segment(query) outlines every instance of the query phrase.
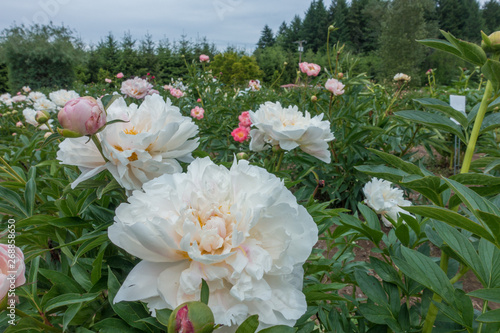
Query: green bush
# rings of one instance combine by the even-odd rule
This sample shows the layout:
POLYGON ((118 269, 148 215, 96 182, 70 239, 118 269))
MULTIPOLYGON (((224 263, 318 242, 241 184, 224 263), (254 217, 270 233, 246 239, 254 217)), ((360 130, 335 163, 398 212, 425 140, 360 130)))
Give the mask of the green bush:
POLYGON ((216 55, 210 66, 214 75, 215 76, 219 77, 220 81, 227 84, 241 85, 250 80, 261 79, 264 73, 260 69, 255 58, 244 55, 239 55, 236 51, 229 50, 222 54, 216 55))

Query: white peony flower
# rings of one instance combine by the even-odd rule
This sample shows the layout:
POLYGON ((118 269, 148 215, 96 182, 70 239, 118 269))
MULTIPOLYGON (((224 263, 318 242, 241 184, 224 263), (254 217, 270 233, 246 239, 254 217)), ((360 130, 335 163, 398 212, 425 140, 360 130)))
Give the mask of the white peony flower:
POLYGON ((317 226, 305 208, 297 204, 296 199, 279 178, 258 167, 249 165, 247 161, 234 162, 230 170, 222 166, 217 166, 207 158, 196 160, 189 165, 187 173, 164 175, 145 184, 142 191, 134 191, 128 203, 121 204, 116 211, 115 223, 107 230, 111 241, 131 254, 143 260, 131 271, 116 295, 114 302, 139 300, 146 302, 154 315, 156 309, 174 308, 186 301, 199 300, 202 280, 206 280, 210 291, 209 306, 213 311, 216 323, 224 325, 222 331, 232 331, 250 315, 259 314, 260 328, 275 325, 293 326, 298 318, 304 314, 307 308, 305 297, 301 291, 303 280, 303 266, 317 240, 317 226))
POLYGON ((133 78, 135 79, 130 79, 123 82, 121 88, 121 93, 130 97, 138 99, 144 98, 153 87, 154 86, 147 81, 138 77, 133 78))
POLYGON ((79 94, 74 91, 75 90, 68 91, 64 89, 60 89, 62 90, 55 91, 50 93, 49 96, 50 100, 55 103, 58 107, 64 107, 67 102, 73 99, 80 97, 79 94))
POLYGON ((400 212, 407 214, 409 213, 399 207, 411 206, 413 204, 409 201, 404 199, 403 191, 399 189, 391 187, 392 183, 388 181, 376 178, 374 178, 364 186, 363 191, 366 198, 365 203, 377 213, 382 215, 382 220, 387 228, 393 226, 385 216, 386 215, 396 221, 400 212))
POLYGON ((24 95, 17 95, 13 97, 12 97, 11 101, 15 103, 22 102, 26 101, 26 96, 24 95))
POLYGON ((155 94, 147 97, 139 107, 135 104, 127 105, 123 98, 116 100, 107 110, 107 122, 119 119, 126 121, 109 125, 97 135, 102 145, 103 153, 109 161, 105 162, 94 143, 85 137, 73 139, 66 139, 60 144, 57 159, 64 164, 77 165, 83 173, 72 183, 72 188, 76 187, 80 182, 90 178, 105 169, 109 170, 121 186, 128 190, 140 189, 143 183, 166 173, 174 173, 183 171, 178 161, 187 162, 192 161, 191 152, 198 147, 198 138, 189 140, 198 133, 198 128, 189 117, 182 116, 178 107, 173 106, 168 98, 166 103, 160 95, 155 94))
POLYGON ((251 140, 250 145, 250 149, 254 151, 261 151, 272 146, 278 145, 283 149, 289 151, 297 147, 309 154, 327 163, 331 160, 330 153, 327 142, 332 141, 334 136, 330 129, 330 125, 329 121, 322 121, 323 114, 313 117, 306 110, 305 115, 298 111, 298 106, 291 106, 285 109, 278 103, 267 102, 261 106, 256 112, 250 111, 250 117, 253 129, 250 132, 251 140))
POLYGON ((55 104, 51 101, 47 99, 39 99, 35 101, 33 105, 33 108, 38 111, 43 111, 52 112, 56 111, 56 104, 55 104))
POLYGON ((43 99, 47 99, 46 95, 40 92, 37 92, 33 91, 28 94, 28 99, 32 101, 32 102, 36 102, 38 100, 43 99))
POLYGON ((402 81, 409 82, 411 79, 411 77, 403 73, 399 73, 395 75, 393 79, 395 80, 393 81, 402 81))
MULTIPOLYGON (((39 127, 38 128, 39 124, 36 120, 37 111, 34 110, 30 108, 26 108, 23 110, 23 114, 25 118, 26 122, 36 127, 41 130, 49 130, 49 128, 44 124, 39 127)), ((50 120, 49 118, 48 123, 50 126, 53 122, 53 120, 51 119, 50 120)))
POLYGON ((5 93, 1 95, 0 96, 0 101, 5 101, 3 102, 10 100, 12 96, 11 95, 10 93, 5 93))

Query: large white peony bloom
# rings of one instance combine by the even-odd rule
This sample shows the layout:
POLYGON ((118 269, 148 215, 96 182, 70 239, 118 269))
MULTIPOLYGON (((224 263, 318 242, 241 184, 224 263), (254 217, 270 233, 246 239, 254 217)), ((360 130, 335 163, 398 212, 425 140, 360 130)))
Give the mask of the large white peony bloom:
POLYGON ((256 112, 250 111, 249 113, 253 128, 250 132, 251 140, 250 145, 250 149, 254 151, 261 151, 272 146, 278 145, 283 149, 289 151, 297 147, 309 154, 329 164, 331 158, 328 148, 328 142, 333 140, 334 136, 330 129, 330 125, 329 121, 322 121, 323 114, 313 117, 306 110, 305 115, 299 111, 297 106, 291 106, 287 108, 283 108, 280 103, 265 102, 256 112))
POLYGON ((382 221, 386 227, 391 227, 392 225, 390 221, 384 216, 386 215, 396 221, 400 212, 407 214, 409 213, 399 207, 410 206, 413 204, 409 201, 404 199, 403 191, 399 189, 391 187, 392 183, 388 181, 376 178, 373 178, 370 182, 366 183, 363 189, 366 198, 365 203, 370 207, 375 210, 376 213, 382 215, 382 221))
POLYGON ((38 100, 43 99, 47 99, 46 95, 40 92, 33 91, 28 94, 28 99, 32 101, 33 103, 37 101, 38 100))
POLYGON ((121 186, 128 190, 140 189, 144 183, 163 174, 181 172, 182 168, 178 161, 187 162, 192 161, 191 152, 198 147, 198 139, 190 139, 198 133, 198 126, 192 122, 191 118, 182 116, 178 107, 173 106, 168 98, 166 103, 159 94, 148 96, 139 107, 135 104, 127 105, 123 98, 116 100, 107 110, 107 122, 119 119, 126 121, 109 125, 101 132, 97 134, 102 144, 103 153, 109 161, 105 162, 94 143, 85 137, 73 139, 66 139, 60 144, 57 159, 64 164, 77 165, 83 173, 72 184, 73 189, 82 181, 92 177, 103 170, 108 169, 121 186))
POLYGON ((49 96, 50 100, 55 103, 58 107, 64 107, 67 102, 73 99, 80 97, 79 94, 74 91, 75 90, 68 91, 64 89, 60 89, 62 90, 55 91, 50 93, 49 96))
POLYGON ((38 111, 44 111, 51 112, 55 112, 55 111, 57 107, 53 102, 47 99, 37 99, 33 104, 33 108, 38 111))
POLYGON ((196 160, 189 165, 187 173, 164 175, 145 184, 142 191, 134 191, 128 202, 117 207, 115 222, 108 230, 109 240, 142 260, 130 273, 115 297, 114 302, 140 300, 147 303, 151 311, 166 308, 173 309, 185 301, 199 300, 202 280, 206 280, 210 290, 209 305, 214 314, 216 323, 225 325, 225 330, 232 331, 250 315, 259 314, 260 328, 280 324, 293 326, 297 319, 305 313, 307 306, 304 294, 301 292, 303 280, 303 265, 317 240, 317 226, 304 207, 298 205, 296 199, 279 178, 258 167, 249 165, 247 161, 234 162, 230 170, 216 165, 207 158, 196 160))

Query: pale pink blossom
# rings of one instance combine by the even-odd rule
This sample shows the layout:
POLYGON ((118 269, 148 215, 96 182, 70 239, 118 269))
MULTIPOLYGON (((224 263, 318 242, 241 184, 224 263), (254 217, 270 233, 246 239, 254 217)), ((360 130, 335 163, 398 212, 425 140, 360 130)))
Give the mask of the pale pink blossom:
POLYGON ((172 88, 171 90, 170 88, 170 93, 173 97, 180 98, 184 96, 184 94, 181 89, 172 88))
POLYGON ((110 83, 113 81, 111 79, 107 78, 105 80, 106 83, 110 83))
POLYGON ((124 74, 121 72, 117 74, 116 77, 116 78, 120 79, 124 77, 124 74))
POLYGON ((338 96, 343 94, 344 92, 344 86, 341 82, 337 80, 332 78, 333 79, 328 79, 325 85, 325 88, 330 91, 333 95, 338 96))
POLYGON ((234 140, 238 142, 243 142, 248 139, 248 137, 250 129, 246 127, 238 127, 231 132, 231 136, 232 135, 234 140))
POLYGON ((199 103, 201 103, 202 99, 201 101, 201 98, 198 98, 197 101, 199 103))
MULTIPOLYGON (((25 275, 25 270, 24 255, 21 249, 11 244, 0 244, 0 301, 7 295, 12 283, 13 283, 12 289, 16 288, 22 285, 26 282, 25 275), (10 277, 14 277, 11 280, 10 277)), ((13 233, 9 233, 7 237, 13 235, 13 233)), ((16 136, 16 133, 11 134, 16 136)))
POLYGON ((257 91, 261 89, 260 81, 258 80, 250 80, 249 82, 249 86, 252 91, 257 91))
POLYGON ((204 109, 198 106, 197 106, 191 110, 191 116, 194 118, 198 119, 202 119, 204 116, 204 109))
POLYGON ((204 54, 201 54, 199 58, 200 62, 209 62, 209 58, 210 60, 209 56, 208 56, 204 54))
POLYGON ((121 93, 130 97, 138 99, 144 98, 152 88, 154 86, 145 80, 138 77, 133 78, 135 79, 130 79, 123 82, 121 88, 121 93))
POLYGON ((148 95, 159 94, 159 91, 155 89, 151 89, 148 93, 148 95))
POLYGON ((250 118, 249 111, 244 111, 238 116, 239 122, 239 126, 242 127, 250 127, 252 123, 250 118))
POLYGON ((24 102, 26 100, 26 96, 24 95, 17 95, 13 97, 12 98, 12 102, 16 103, 19 102, 24 102))
POLYGON ((32 89, 28 86, 23 86, 22 89, 25 93, 29 93, 31 90, 32 89))
POLYGON ((165 85, 163 86, 164 90, 170 90, 174 87, 171 85, 165 85))
POLYGON ((23 123, 20 121, 19 120, 16 124, 16 127, 23 127, 23 123))
POLYGON ((301 72, 306 74, 309 76, 317 76, 319 73, 321 69, 321 68, 319 65, 312 63, 303 62, 299 64, 299 69, 300 67, 301 72))

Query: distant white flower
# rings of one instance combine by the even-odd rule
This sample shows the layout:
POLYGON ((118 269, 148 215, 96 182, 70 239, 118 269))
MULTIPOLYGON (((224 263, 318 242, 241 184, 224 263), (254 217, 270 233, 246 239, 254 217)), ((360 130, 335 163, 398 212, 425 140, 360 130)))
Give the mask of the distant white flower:
POLYGON ((27 101, 26 100, 26 96, 24 95, 17 95, 11 98, 12 102, 16 103, 21 102, 27 101))
POLYGON ((394 76, 394 81, 402 81, 409 82, 411 79, 411 77, 407 75, 402 73, 399 73, 394 76))
POLYGON ((38 111, 43 111, 52 112, 56 111, 56 104, 55 104, 51 101, 47 99, 38 99, 34 102, 33 107, 34 109, 38 111))
POLYGON ((73 99, 80 97, 79 94, 74 91, 75 90, 68 91, 64 89, 60 89, 62 90, 55 91, 50 93, 49 96, 50 100, 51 100, 59 107, 64 107, 67 102, 73 99))
POLYGON ((138 99, 144 98, 153 87, 154 86, 147 81, 138 77, 133 78, 135 79, 130 79, 123 82, 121 88, 121 93, 130 97, 138 99))
POLYGON ((344 88, 345 86, 339 81, 337 79, 331 78, 330 80, 329 78, 325 84, 325 88, 331 92, 336 96, 338 96, 344 94, 344 88))
POLYGON ((224 325, 221 332, 234 331, 249 315, 259 314, 260 329, 274 325, 293 325, 305 312, 307 308, 305 297, 301 291, 303 282, 303 266, 317 240, 317 226, 305 208, 299 205, 293 195, 276 176, 243 160, 232 164, 231 170, 213 163, 208 158, 194 160, 189 166, 187 173, 164 175, 144 184, 144 191, 134 191, 131 197, 117 208, 115 222, 107 231, 111 241, 131 254, 143 260, 131 271, 116 295, 114 302, 140 300, 146 303, 154 315, 157 309, 173 309, 185 301, 199 300, 202 280, 207 282, 210 292, 208 305, 214 313, 215 323, 224 325))
POLYGON ((144 183, 163 174, 181 172, 182 169, 178 161, 187 162, 192 162, 191 152, 198 146, 198 139, 191 139, 198 133, 198 128, 190 118, 182 116, 178 107, 173 106, 168 98, 166 103, 159 94, 155 94, 147 97, 139 107, 135 104, 127 105, 123 98, 116 100, 107 110, 107 122, 119 119, 126 121, 109 125, 97 135, 101 142, 104 154, 109 161, 106 163, 92 141, 85 137, 73 139, 65 139, 59 146, 57 157, 63 164, 77 165, 83 173, 72 184, 73 189, 81 182, 94 176, 103 170, 108 169, 122 187, 128 190, 140 189, 144 183))
POLYGON ((37 92, 33 91, 28 94, 28 99, 32 101, 32 102, 36 102, 38 100, 43 99, 47 99, 46 95, 40 92, 37 92))
POLYGON ((297 147, 309 154, 327 163, 331 160, 330 152, 328 149, 328 142, 333 140, 334 136, 330 129, 330 125, 329 121, 322 121, 323 114, 313 117, 306 110, 305 115, 299 111, 297 106, 291 106, 287 108, 283 108, 280 103, 265 102, 256 112, 250 111, 249 113, 253 128, 250 132, 251 140, 250 145, 250 149, 254 151, 261 151, 276 145, 278 145, 283 149, 289 151, 297 147))
POLYGON ((382 220, 387 228, 393 226, 385 216, 386 215, 396 221, 398 218, 400 211, 406 214, 410 214, 400 207, 410 206, 413 204, 409 201, 404 199, 404 194, 402 190, 391 187, 392 183, 388 181, 376 178, 374 178, 364 186, 363 191, 366 198, 365 203, 377 213, 382 215, 382 220))
POLYGON ((1 95, 0 96, 0 101, 5 101, 10 100, 12 96, 11 95, 10 93, 5 93, 1 95))

